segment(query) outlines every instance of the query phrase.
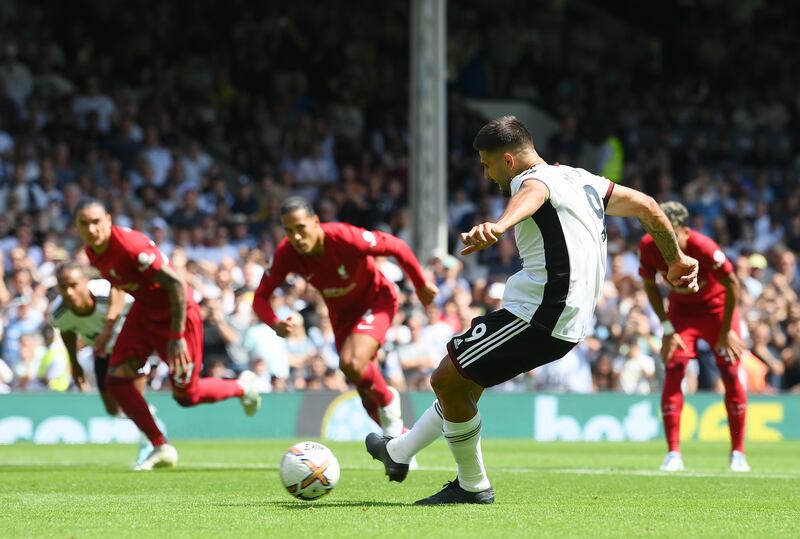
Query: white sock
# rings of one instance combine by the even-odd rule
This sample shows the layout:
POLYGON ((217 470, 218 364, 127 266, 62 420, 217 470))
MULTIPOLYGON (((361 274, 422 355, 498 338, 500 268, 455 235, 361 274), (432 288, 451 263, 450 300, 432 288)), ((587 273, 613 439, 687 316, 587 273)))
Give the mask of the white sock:
POLYGON ((433 405, 426 410, 409 431, 389 441, 387 445, 387 450, 391 458, 397 463, 410 463, 415 455, 442 435, 443 417, 438 401, 434 401, 433 405))
POLYGON ((444 435, 448 442, 449 446, 458 466, 458 478, 460 486, 465 490, 472 492, 478 492, 488 489, 491 485, 488 479, 483 463, 480 443, 481 437, 481 423, 480 414, 476 413, 474 417, 467 422, 457 423, 444 420, 444 435))

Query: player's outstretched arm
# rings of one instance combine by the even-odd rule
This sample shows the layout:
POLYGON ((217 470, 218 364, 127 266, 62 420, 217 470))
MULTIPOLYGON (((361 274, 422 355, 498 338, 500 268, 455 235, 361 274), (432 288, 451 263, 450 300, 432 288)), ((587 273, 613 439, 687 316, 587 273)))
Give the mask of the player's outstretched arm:
POLYGON ((97 357, 105 355, 106 349, 113 334, 114 327, 119 319, 124 309, 126 302, 126 291, 115 287, 110 289, 108 310, 105 317, 104 326, 100 333, 95 339, 93 347, 94 356, 97 357))
POLYGON ((723 356, 729 361, 738 362, 745 350, 745 344, 739 336, 737 332, 731 330, 733 313, 737 305, 740 294, 740 283, 734 272, 730 272, 726 277, 720 280, 726 290, 724 311, 720 336, 717 343, 715 343, 715 350, 723 356))
POLYGON ((487 248, 496 243, 501 235, 519 222, 532 216, 549 199, 549 190, 543 182, 531 178, 523 183, 519 190, 510 200, 505 210, 496 223, 482 223, 474 227, 469 231, 460 235, 462 243, 466 246, 461 252, 462 255, 467 255, 487 248))
POLYGON ((86 391, 89 389, 83 369, 79 363, 77 357, 77 334, 73 331, 61 331, 61 338, 67 351, 73 380, 78 389, 82 392, 86 391))
POLYGON ((668 219, 656 201, 651 197, 638 191, 617 184, 613 190, 606 209, 606 214, 611 215, 638 218, 647 231, 653 238, 658 249, 669 266, 667 277, 668 281, 675 286, 687 287, 695 291, 698 290, 697 278, 698 262, 694 259, 684 254, 679 246, 673 229, 668 219))
MULTIPOLYGON (((290 318, 280 321, 271 306, 271 298, 275 289, 282 284, 291 268, 286 262, 288 247, 284 242, 278 246, 274 255, 267 262, 263 276, 254 294, 253 303, 253 310, 259 319, 274 330, 280 337, 286 337, 291 333, 293 326, 290 318)), ((297 271, 292 267, 291 269, 297 271)))
POLYGON ((390 256, 394 257, 414 286, 418 297, 424 305, 430 304, 438 293, 438 289, 432 281, 426 280, 419 262, 411 249, 405 241, 390 234, 379 231, 370 231, 352 227, 356 231, 360 231, 360 238, 358 232, 352 235, 351 244, 356 247, 361 254, 373 256, 390 256))
POLYGON ((167 291, 170 302, 171 321, 170 336, 167 349, 168 356, 167 361, 175 373, 180 374, 190 367, 191 361, 188 355, 188 350, 184 336, 187 310, 186 291, 186 283, 175 269, 166 264, 161 266, 153 278, 159 284, 167 291))

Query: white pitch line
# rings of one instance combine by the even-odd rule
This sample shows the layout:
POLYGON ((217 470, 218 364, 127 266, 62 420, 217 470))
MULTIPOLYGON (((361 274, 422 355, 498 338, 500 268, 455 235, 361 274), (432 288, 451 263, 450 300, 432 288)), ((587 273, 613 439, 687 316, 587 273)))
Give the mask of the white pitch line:
MULTIPOLYGON (((491 467, 486 471, 498 473, 590 475, 659 477, 680 478, 743 478, 777 480, 800 480, 800 474, 782 473, 737 473, 726 471, 715 472, 711 471, 687 471, 667 473, 658 470, 642 469, 589 468, 550 468, 498 467, 491 467)), ((14 468, 39 466, 46 467, 99 467, 112 469, 125 470, 125 465, 113 463, 93 464, 85 461, 40 461, 42 462, 6 463, 1 466, 9 470, 14 468)), ((234 462, 208 462, 200 464, 188 464, 179 466, 183 470, 248 469, 270 471, 278 471, 278 464, 264 464, 254 463, 238 464, 234 462)), ((429 472, 454 471, 456 466, 420 466, 416 471, 429 472)), ((342 466, 341 469, 347 471, 371 471, 380 469, 380 464, 373 466, 342 466)))
POLYGON ((794 480, 800 479, 800 474, 773 473, 751 473, 753 472, 740 473, 727 471, 717 472, 697 471, 665 472, 658 470, 643 469, 575 468, 565 468, 561 469, 539 470, 546 473, 565 474, 588 475, 624 475, 654 477, 681 477, 704 478, 736 478, 740 477, 744 478, 765 479, 794 480))

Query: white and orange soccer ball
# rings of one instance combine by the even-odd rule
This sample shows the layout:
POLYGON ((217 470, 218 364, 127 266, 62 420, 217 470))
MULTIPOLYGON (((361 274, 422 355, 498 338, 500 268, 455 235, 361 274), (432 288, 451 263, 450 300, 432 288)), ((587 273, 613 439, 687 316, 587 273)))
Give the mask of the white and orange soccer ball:
POLYGON ((280 475, 282 483, 290 494, 296 498, 308 501, 317 499, 327 494, 334 488, 340 477, 340 467, 338 461, 329 448, 317 442, 306 441, 295 444, 286 451, 280 463, 280 475))

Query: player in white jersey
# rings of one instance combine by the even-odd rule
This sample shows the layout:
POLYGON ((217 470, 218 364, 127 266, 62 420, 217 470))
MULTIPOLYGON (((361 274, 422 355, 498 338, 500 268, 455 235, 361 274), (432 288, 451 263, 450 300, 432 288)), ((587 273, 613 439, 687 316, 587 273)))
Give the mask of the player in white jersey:
MULTIPOLYGON (((115 418, 121 415, 120 407, 105 386, 108 359, 132 300, 124 291, 113 288, 109 282, 103 279, 89 280, 86 267, 76 263, 64 263, 56 269, 57 284, 60 295, 51 302, 48 317, 52 326, 59 330, 68 353, 74 382, 80 391, 86 391, 89 387, 82 367, 78 361, 78 336, 85 344, 93 347, 95 375, 99 392, 107 413, 115 418)), ((140 375, 133 384, 142 395, 146 386, 146 376, 150 368, 146 366, 139 370, 140 375)), ((151 452, 152 447, 144 436, 140 444, 137 461, 151 452)))
POLYGON ((527 128, 512 115, 486 123, 473 141, 488 179, 496 183, 510 200, 499 221, 483 223, 461 235, 464 256, 491 246, 512 227, 524 268, 508 279, 501 309, 473 319, 470 329, 448 342, 448 352, 432 376, 431 384, 438 398, 408 432, 394 439, 372 434, 365 440, 369 454, 383 462, 390 480, 404 480, 411 457, 444 433, 458 466, 458 477, 433 496, 420 500, 416 504, 492 503, 495 495, 484 469, 480 445, 481 421, 476 405, 484 389, 562 357, 586 336, 605 275, 606 247, 605 214, 637 217, 654 238, 669 267, 668 279, 674 284, 697 289, 697 261, 682 253, 669 221, 653 198, 578 168, 548 165, 537 153, 527 128))

